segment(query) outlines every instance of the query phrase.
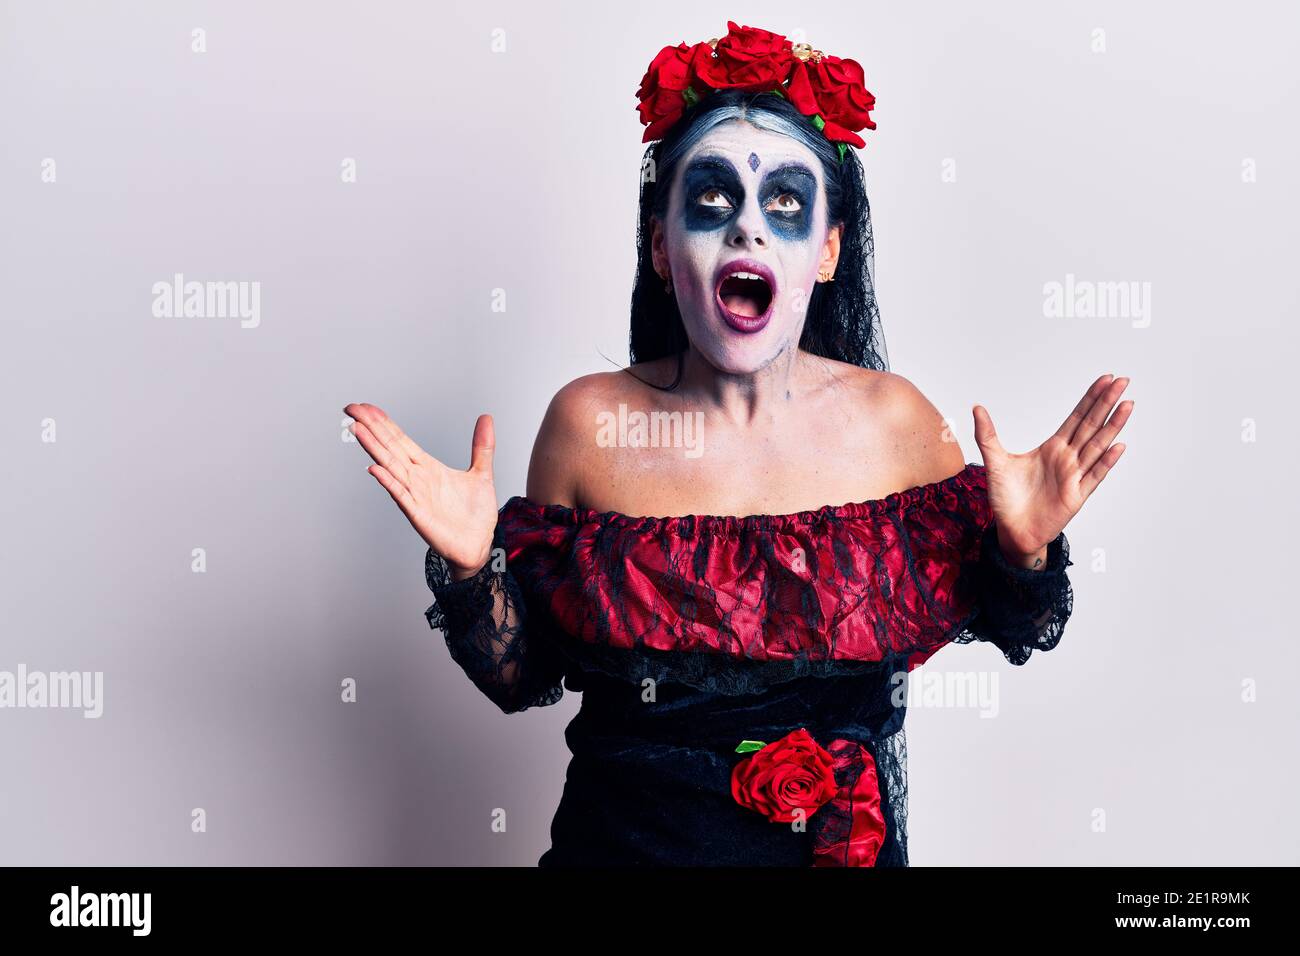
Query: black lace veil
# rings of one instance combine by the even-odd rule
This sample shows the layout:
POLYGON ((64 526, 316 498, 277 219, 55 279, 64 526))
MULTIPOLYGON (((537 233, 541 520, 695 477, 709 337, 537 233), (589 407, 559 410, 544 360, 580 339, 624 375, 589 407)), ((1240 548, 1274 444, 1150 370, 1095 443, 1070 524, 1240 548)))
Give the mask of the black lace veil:
POLYGON ((642 159, 637 237, 637 268, 631 305, 630 360, 633 364, 677 355, 679 379, 688 338, 676 301, 654 269, 651 250, 652 217, 666 218, 670 189, 678 162, 698 139, 719 123, 740 117, 760 128, 790 135, 809 148, 823 164, 829 224, 842 224, 841 249, 833 282, 817 283, 810 296, 800 347, 813 354, 876 370, 889 370, 888 354, 875 293, 874 242, 863 167, 854 148, 846 148, 842 162, 837 148, 782 95, 718 90, 691 107, 665 137, 649 144, 642 159))

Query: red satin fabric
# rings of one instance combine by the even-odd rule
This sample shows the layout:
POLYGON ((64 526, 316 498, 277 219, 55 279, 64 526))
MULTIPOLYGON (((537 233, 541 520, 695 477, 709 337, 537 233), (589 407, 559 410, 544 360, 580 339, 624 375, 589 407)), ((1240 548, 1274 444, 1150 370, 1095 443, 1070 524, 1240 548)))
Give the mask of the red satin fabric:
POLYGON ((857 741, 838 738, 830 742, 827 749, 831 753, 839 790, 829 803, 824 805, 811 817, 814 845, 814 867, 873 867, 885 839, 886 829, 875 761, 867 748, 857 741))
POLYGON ((952 477, 873 500, 784 515, 645 517, 540 504, 515 496, 501 510, 507 563, 563 631, 581 641, 615 648, 714 653, 758 661, 816 658, 873 662, 901 653, 915 666, 945 643, 974 607, 975 594, 964 579, 964 569, 978 560, 982 532, 992 523, 984 466, 971 463, 952 477))

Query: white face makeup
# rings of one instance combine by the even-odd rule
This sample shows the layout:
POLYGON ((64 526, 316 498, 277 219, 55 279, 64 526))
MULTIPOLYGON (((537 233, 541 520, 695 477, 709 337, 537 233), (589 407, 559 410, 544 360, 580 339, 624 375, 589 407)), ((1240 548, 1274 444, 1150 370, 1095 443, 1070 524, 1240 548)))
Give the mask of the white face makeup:
POLYGON ((803 327, 806 307, 828 249, 826 211, 821 163, 809 149, 788 136, 755 127, 741 120, 730 120, 709 131, 678 163, 667 221, 661 224, 662 246, 687 334, 699 353, 718 370, 733 374, 753 373, 767 366, 782 352, 797 345, 803 327))

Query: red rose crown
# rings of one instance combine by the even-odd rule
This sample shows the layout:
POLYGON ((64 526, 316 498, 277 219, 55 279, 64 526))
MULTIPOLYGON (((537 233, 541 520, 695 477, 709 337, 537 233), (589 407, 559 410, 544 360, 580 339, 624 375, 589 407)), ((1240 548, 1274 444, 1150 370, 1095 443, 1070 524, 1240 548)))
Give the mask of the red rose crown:
POLYGON ((877 128, 870 115, 876 100, 864 85, 864 70, 856 61, 829 55, 804 43, 795 44, 779 34, 729 21, 727 36, 688 46, 685 42, 663 48, 648 67, 637 92, 640 120, 646 127, 642 142, 662 138, 690 106, 714 91, 728 89, 782 94, 839 148, 841 160, 848 145, 863 148, 866 142, 855 131, 877 128))

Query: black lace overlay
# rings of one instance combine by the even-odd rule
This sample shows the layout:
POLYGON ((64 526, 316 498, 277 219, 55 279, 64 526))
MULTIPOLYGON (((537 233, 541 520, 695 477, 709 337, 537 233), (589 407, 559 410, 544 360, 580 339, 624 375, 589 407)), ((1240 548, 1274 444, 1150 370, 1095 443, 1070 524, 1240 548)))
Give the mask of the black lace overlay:
MULTIPOLYGON (((486 696, 506 714, 558 702, 565 688, 582 693, 582 707, 565 732, 573 757, 551 831, 552 843, 539 865, 749 865, 810 866, 812 839, 738 805, 728 787, 741 739, 773 741, 803 726, 821 742, 839 737, 861 741, 875 759, 887 832, 875 866, 907 866, 906 675, 939 648, 884 642, 895 649, 878 660, 853 660, 805 654, 786 660, 761 660, 707 651, 684 652, 579 640, 559 627, 530 567, 503 568, 500 554, 514 554, 499 523, 494 540, 493 559, 469 580, 452 581, 445 562, 430 549, 426 556, 426 580, 436 600, 425 613, 431 627, 442 631, 452 658, 486 696)), ((1025 664, 1034 650, 1048 651, 1058 645, 1072 609, 1068 543, 1063 533, 1050 544, 1043 570, 1012 567, 999 550, 992 523, 964 541, 978 542, 955 587, 974 600, 932 604, 953 643, 985 642, 997 647, 1011 664, 1025 664), (962 609, 958 617, 949 620, 945 607, 962 609)), ((926 518, 907 544, 909 580, 925 578, 911 558, 914 552, 926 568, 926 518)))
POLYGON ((996 526, 991 524, 983 534, 980 560, 977 567, 978 605, 974 618, 954 635, 953 643, 986 642, 998 647, 1011 664, 1024 665, 1034 650, 1047 651, 1057 647, 1073 608, 1073 591, 1065 569, 1074 564, 1069 558, 1068 540, 1063 532, 1048 545, 1046 562, 1042 569, 1019 568, 1009 564, 997 543, 996 526))
POLYGON ((443 633, 451 656, 473 682, 502 712, 511 713, 558 702, 562 696, 563 662, 554 645, 541 636, 533 637, 525 600, 509 570, 495 569, 503 544, 500 525, 494 535, 493 556, 476 575, 459 581, 453 580, 446 562, 430 548, 426 553, 425 579, 436 600, 424 613, 431 627, 443 633))

